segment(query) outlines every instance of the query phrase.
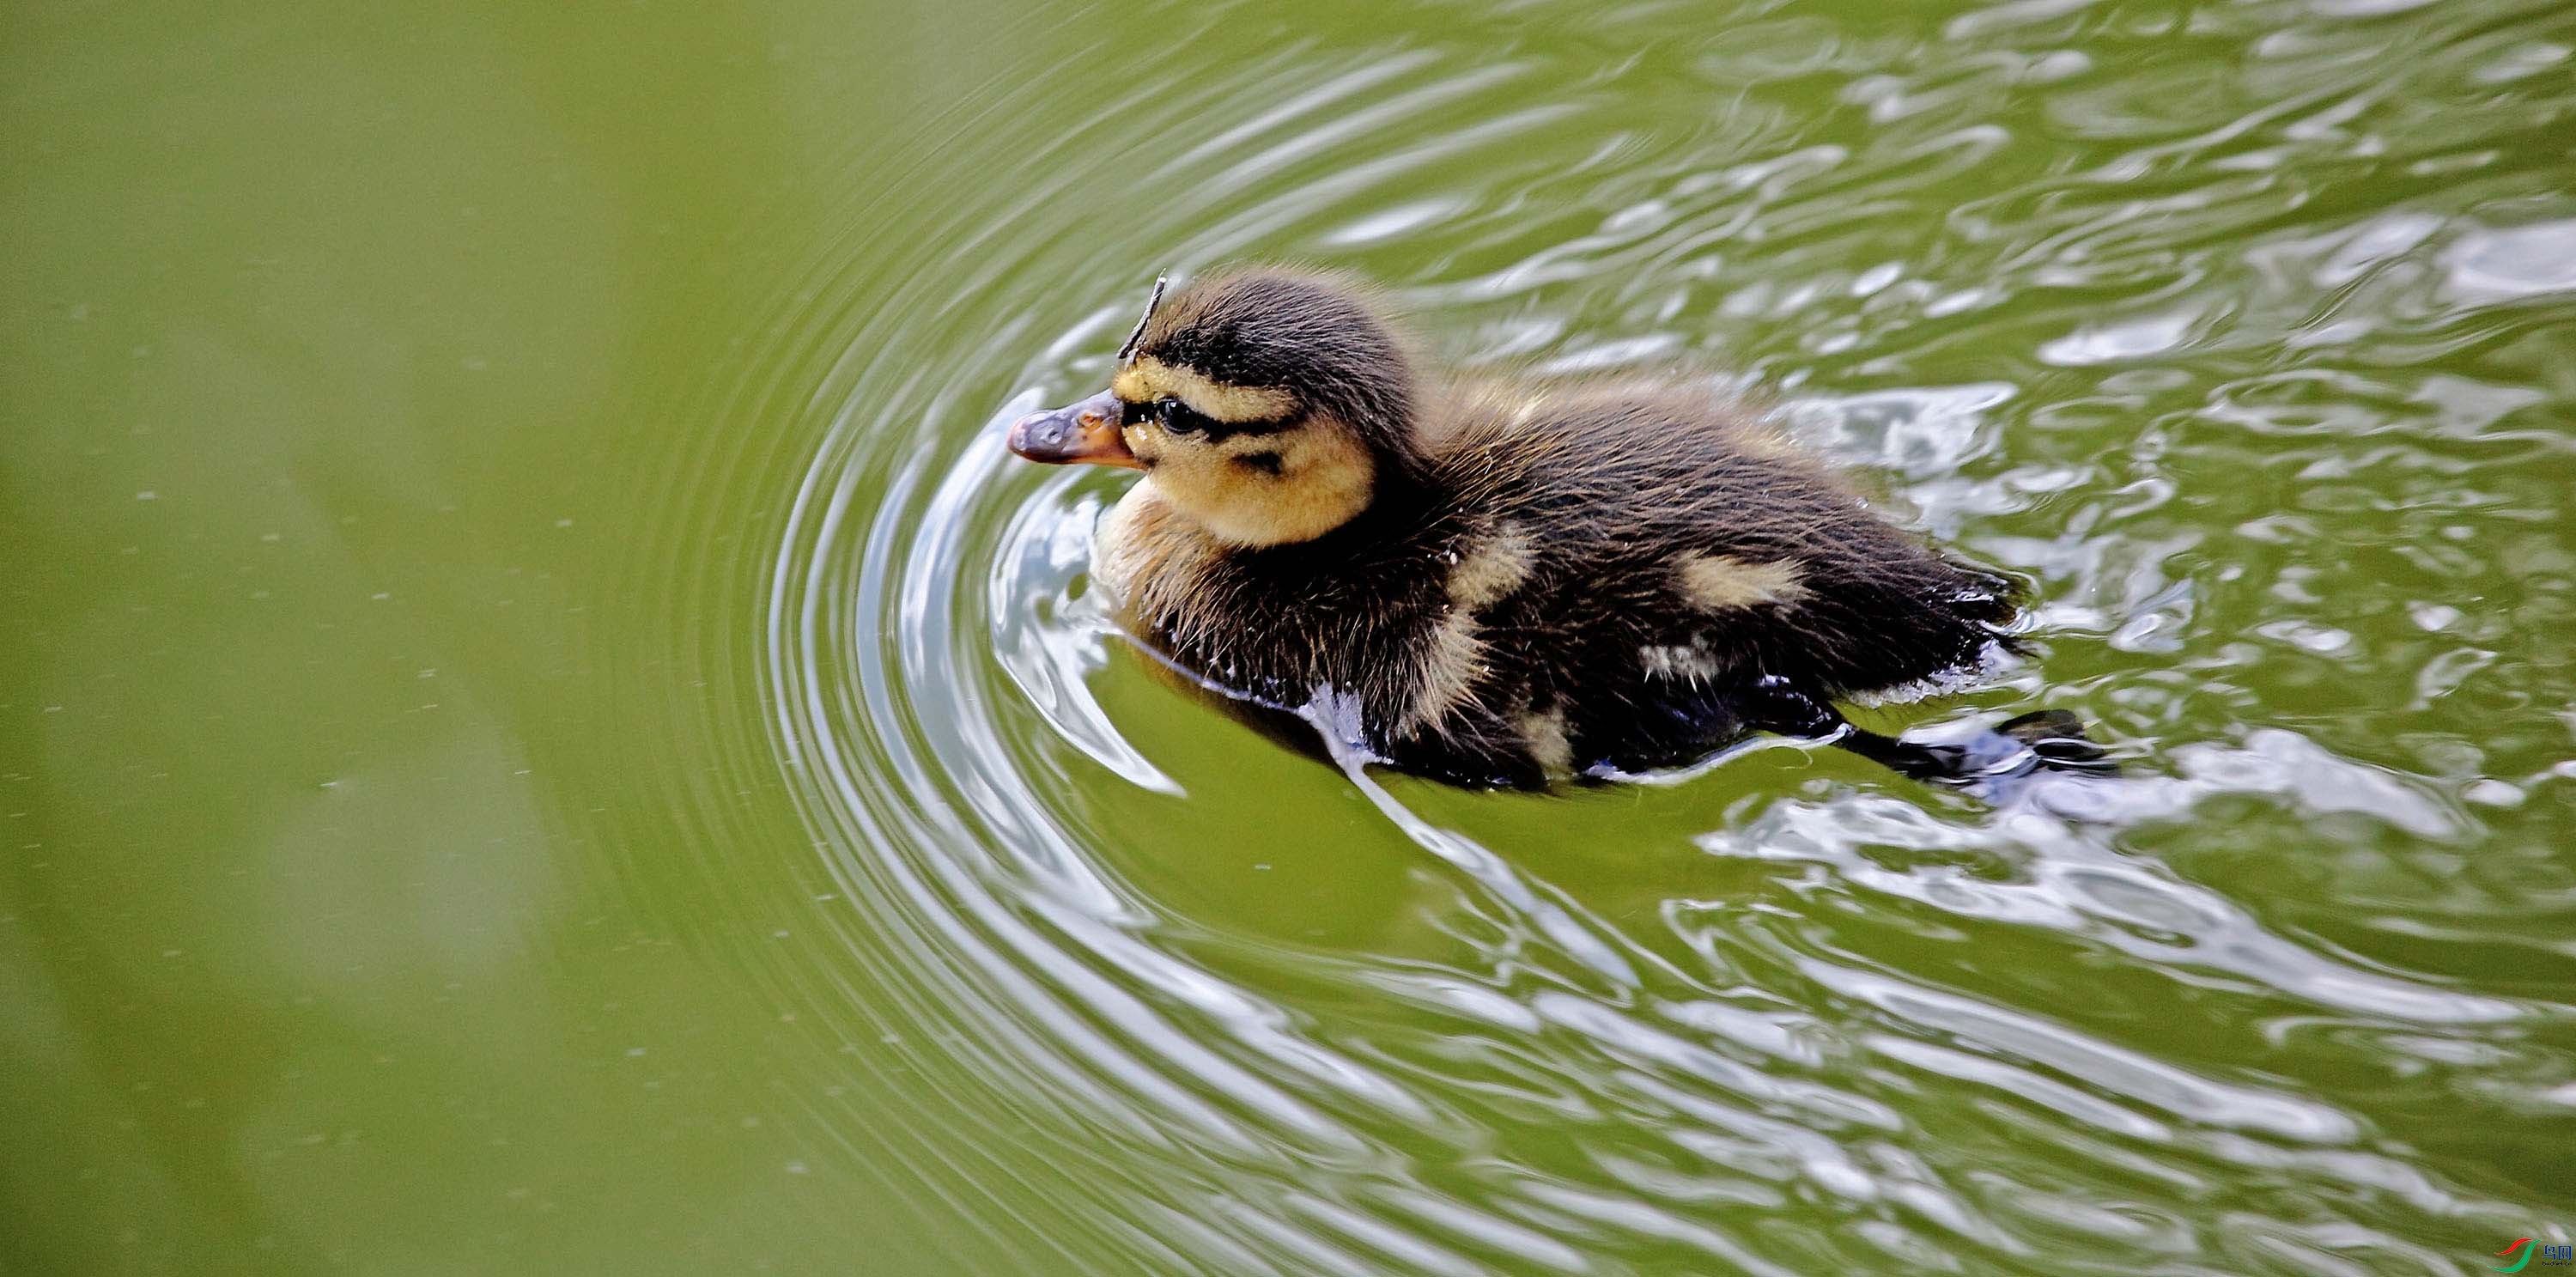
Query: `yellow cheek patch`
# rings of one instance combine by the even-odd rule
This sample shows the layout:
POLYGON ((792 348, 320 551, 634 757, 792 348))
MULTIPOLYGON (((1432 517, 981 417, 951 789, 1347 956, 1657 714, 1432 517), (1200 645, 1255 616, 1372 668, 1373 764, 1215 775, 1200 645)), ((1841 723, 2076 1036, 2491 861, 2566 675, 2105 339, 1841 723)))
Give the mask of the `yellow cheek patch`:
POLYGON ((1201 435, 1170 435, 1147 427, 1131 431, 1131 446, 1141 460, 1153 460, 1152 480, 1168 502, 1218 540, 1233 545, 1267 545, 1309 540, 1341 525, 1367 506, 1373 489, 1374 461, 1346 427, 1317 418, 1313 423, 1270 434, 1213 442, 1201 435), (1279 458, 1276 471, 1240 465, 1238 458, 1266 451, 1279 458))
POLYGON ((1275 388, 1238 386, 1220 383, 1195 370, 1143 356, 1118 372, 1111 383, 1112 393, 1131 403, 1149 403, 1165 397, 1175 398, 1214 421, 1228 423, 1275 421, 1293 413, 1296 401, 1286 392, 1275 388))

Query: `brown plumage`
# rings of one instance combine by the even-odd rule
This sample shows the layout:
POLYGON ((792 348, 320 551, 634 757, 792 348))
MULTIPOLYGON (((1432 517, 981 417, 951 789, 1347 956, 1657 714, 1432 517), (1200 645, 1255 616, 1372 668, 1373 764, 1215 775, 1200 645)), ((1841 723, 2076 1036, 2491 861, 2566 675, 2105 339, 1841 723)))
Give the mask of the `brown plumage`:
MULTIPOLYGON (((1947 558, 1882 519, 1826 467, 1717 395, 1655 382, 1474 387, 1427 382, 1401 339, 1350 284, 1327 276, 1260 268, 1219 275, 1187 287, 1147 316, 1105 395, 1018 423, 1012 447, 1036 461, 1097 461, 1147 472, 1099 527, 1093 569, 1139 635, 1209 681, 1283 708, 1335 696, 1356 707, 1359 742, 1399 766, 1463 783, 1534 786, 1560 774, 1684 763, 1751 730, 1848 733, 1829 701, 1911 685, 1969 667, 2000 645, 2014 606, 2007 580, 1947 558)), ((1845 739, 1880 757, 1899 743, 1857 733, 1845 739)))

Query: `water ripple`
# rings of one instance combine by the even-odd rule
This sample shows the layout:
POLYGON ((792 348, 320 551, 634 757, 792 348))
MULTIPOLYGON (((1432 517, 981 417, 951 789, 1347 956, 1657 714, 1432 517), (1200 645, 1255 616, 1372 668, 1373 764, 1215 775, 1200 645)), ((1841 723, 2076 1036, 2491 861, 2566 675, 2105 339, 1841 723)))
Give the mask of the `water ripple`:
MULTIPOLYGON (((2565 695, 2575 574, 2562 335, 2576 311, 2564 169, 2529 140, 2570 110, 2564 21, 2544 7, 2441 6, 2351 18, 2274 3, 2150 19, 2084 3, 2020 0, 1949 16, 1742 17, 1726 41, 1597 63, 1542 43, 1258 41, 1219 24, 1183 37, 1223 67, 1065 123, 1055 85, 1122 82, 1119 48, 1040 49, 922 139, 815 178, 827 232, 756 266, 781 280, 775 314, 741 317, 737 379, 684 397, 708 443, 659 475, 673 514, 637 541, 637 587, 742 625, 682 659, 764 707, 765 736, 735 742, 740 776, 672 778, 702 827, 722 830, 728 787, 765 773, 803 812, 811 846, 704 866, 711 890, 742 873, 818 883, 813 936, 760 950, 774 996, 845 1045, 836 1064, 911 1100, 903 1192, 1022 1220, 1073 1271, 1801 1271, 1903 1262, 1974 1271, 2432 1271, 2547 1214, 2538 1170, 2483 1165, 2445 1131, 2462 1113, 2564 1116, 2576 1087, 2565 695), (1555 798, 1460 794, 1344 762, 1317 768, 1175 689, 1113 630, 1081 573, 1112 480, 1014 466, 998 431, 1017 411, 1098 385, 1139 280, 1243 255, 1307 257, 1377 273, 1463 363, 1561 369, 1649 366, 1753 378, 1813 443, 1879 476, 1893 508, 2035 582, 2042 656, 1921 724, 1954 730, 2011 704, 2056 703, 2102 724, 2132 763, 2125 781, 2044 789, 2003 809, 1915 789, 1841 756, 1770 741, 1674 783, 1555 798), (757 563, 688 481, 707 469, 775 476, 757 563), (2443 1104, 2392 1097, 2435 1077, 2443 1104)), ((1652 5, 1594 23, 1615 43, 1652 5)))

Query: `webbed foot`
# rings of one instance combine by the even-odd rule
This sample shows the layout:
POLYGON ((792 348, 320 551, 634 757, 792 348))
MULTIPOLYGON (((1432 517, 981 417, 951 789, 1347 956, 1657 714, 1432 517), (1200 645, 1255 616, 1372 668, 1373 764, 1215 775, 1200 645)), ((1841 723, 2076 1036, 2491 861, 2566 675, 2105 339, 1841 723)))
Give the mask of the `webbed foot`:
POLYGON ((1921 741, 1883 735, 1853 725, 1825 699, 1777 676, 1766 676, 1747 688, 1741 703, 1747 725, 1786 736, 1826 740, 1912 778, 1977 790, 1992 798, 2022 776, 2055 771, 2106 774, 2118 769, 2105 750, 2086 735, 2081 719, 2064 709, 2029 712, 1955 741, 1921 741))

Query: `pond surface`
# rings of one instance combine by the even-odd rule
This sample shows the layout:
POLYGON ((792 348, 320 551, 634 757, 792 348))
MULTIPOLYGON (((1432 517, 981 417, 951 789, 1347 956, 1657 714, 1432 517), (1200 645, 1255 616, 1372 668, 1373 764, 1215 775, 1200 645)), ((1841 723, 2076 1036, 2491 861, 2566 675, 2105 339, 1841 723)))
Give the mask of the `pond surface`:
POLYGON ((772 0, 747 5, 21 6, 0 54, 0 1005, 0 1272, 1727 1273, 2457 1274, 2576 1225, 2576 12, 2553 0, 1469 5, 896 6, 772 0), (1017 411, 1095 389, 1152 273, 1249 258, 1315 261, 1375 276, 1447 359, 1488 369, 1676 368, 1745 379, 1919 528, 2032 583, 2034 655, 1969 695, 1873 713, 1873 725, 1933 731, 2045 705, 2079 712, 2125 759, 2125 778, 1997 807, 1776 740, 1681 777, 1546 796, 1472 793, 1315 763, 1155 679, 1083 581, 1090 522, 1123 479, 1014 464, 998 432, 1017 411))

